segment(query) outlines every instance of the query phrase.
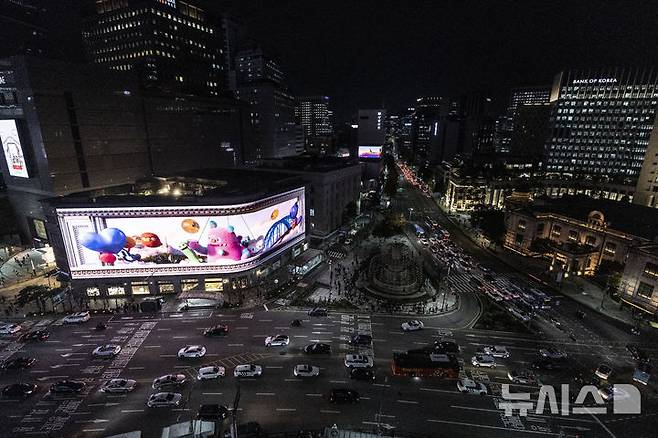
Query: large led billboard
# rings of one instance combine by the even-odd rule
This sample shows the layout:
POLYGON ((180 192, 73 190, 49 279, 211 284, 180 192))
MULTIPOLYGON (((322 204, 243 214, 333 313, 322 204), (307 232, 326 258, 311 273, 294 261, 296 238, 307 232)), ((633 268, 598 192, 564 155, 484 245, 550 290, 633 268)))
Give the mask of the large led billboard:
POLYGON ((13 120, 0 120, 0 139, 10 175, 16 177, 29 178, 25 159, 17 128, 16 121, 12 119, 13 120))
POLYGON ((72 277, 77 278, 225 273, 237 272, 253 268, 292 245, 304 239, 305 231, 304 213, 305 209, 304 188, 245 204, 212 206, 97 208, 57 208, 57 213, 72 277))
POLYGON ((377 159, 381 158, 382 150, 382 146, 358 146, 358 157, 362 159, 377 159))

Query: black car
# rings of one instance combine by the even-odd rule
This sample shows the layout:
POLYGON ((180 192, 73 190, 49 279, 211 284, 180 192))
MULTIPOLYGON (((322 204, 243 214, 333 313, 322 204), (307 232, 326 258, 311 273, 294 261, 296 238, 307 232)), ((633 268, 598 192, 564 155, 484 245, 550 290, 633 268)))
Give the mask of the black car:
POLYGON ((48 339, 50 335, 50 333, 46 330, 37 330, 22 335, 19 340, 23 342, 32 341, 44 341, 48 339))
POLYGON ((376 378, 374 370, 367 368, 355 368, 350 371, 350 379, 369 381, 374 381, 376 378))
POLYGON ((443 340, 441 341, 435 341, 434 346, 433 352, 442 354, 451 353, 456 354, 460 352, 460 347, 456 342, 443 340))
POLYGON ((214 421, 217 420, 223 420, 227 418, 229 414, 229 411, 227 407, 217 404, 202 404, 197 413, 197 419, 214 421))
POLYGON ((648 360, 648 356, 646 352, 641 349, 636 345, 632 344, 625 345, 627 350, 630 354, 632 358, 636 361, 640 363, 649 361, 648 360))
POLYGON ((7 360, 0 365, 0 368, 4 370, 12 370, 23 369, 31 367, 36 362, 36 358, 22 357, 17 357, 13 359, 7 360))
POLYGON ((564 363, 560 360, 554 360, 543 359, 534 361, 530 364, 530 368, 537 370, 545 370, 549 371, 556 370, 560 370, 564 368, 564 363))
POLYGON ((58 382, 51 385, 50 390, 51 393, 76 393, 81 391, 87 385, 83 382, 71 380, 63 380, 58 382))
POLYGON ((329 398, 330 402, 335 403, 354 403, 359 401, 359 395, 357 391, 349 389, 332 389, 330 393, 329 398))
POLYGON ((308 354, 331 354, 331 346, 327 344, 319 343, 308 344, 304 349, 304 352, 308 354))
POLYGON ((228 334, 229 332, 229 327, 225 325, 216 325, 216 326, 209 328, 204 331, 203 335, 209 337, 220 336, 224 336, 228 334))
POLYGON ((318 317, 324 317, 328 316, 328 312, 327 309, 323 308, 315 308, 311 310, 308 313, 309 316, 318 317))
POLYGON ((27 397, 31 395, 36 391, 37 385, 29 383, 17 383, 10 385, 3 388, 2 393, 3 397, 10 398, 23 398, 27 397))
POLYGON ((372 342, 372 337, 371 335, 361 334, 353 334, 349 342, 350 344, 355 345, 370 345, 372 342))

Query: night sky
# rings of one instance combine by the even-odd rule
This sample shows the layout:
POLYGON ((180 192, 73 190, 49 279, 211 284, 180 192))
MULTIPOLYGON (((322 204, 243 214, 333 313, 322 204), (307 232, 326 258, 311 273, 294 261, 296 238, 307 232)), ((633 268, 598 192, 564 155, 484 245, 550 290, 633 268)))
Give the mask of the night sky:
POLYGON ((555 1, 551 0, 429 1, 310 1, 306 0, 248 1, 243 0, 209 1, 210 8, 227 10, 240 19, 254 38, 277 59, 288 76, 290 86, 296 94, 324 94, 332 97, 338 120, 347 120, 356 109, 384 106, 393 110, 407 107, 420 95, 456 95, 462 92, 481 90, 491 93, 501 110, 505 105, 509 90, 513 86, 550 84, 555 73, 564 68, 658 65, 658 0, 595 1, 583 0, 555 1))

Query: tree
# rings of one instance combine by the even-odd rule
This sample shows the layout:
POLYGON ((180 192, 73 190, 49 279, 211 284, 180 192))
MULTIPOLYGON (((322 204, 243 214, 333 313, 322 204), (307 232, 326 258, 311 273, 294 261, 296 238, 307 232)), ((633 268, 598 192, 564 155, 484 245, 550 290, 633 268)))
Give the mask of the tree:
POLYGON ((486 209, 480 209, 471 213, 471 221, 475 227, 480 229, 486 237, 488 237, 494 244, 500 244, 503 242, 506 232, 504 217, 504 212, 500 210, 486 209))
POLYGON ((625 265, 613 260, 602 260, 596 270, 595 276, 600 284, 607 284, 609 290, 613 292, 617 291, 620 284, 625 265))
POLYGON ((385 238, 394 236, 402 233, 402 228, 405 222, 403 217, 399 214, 387 213, 381 221, 380 221, 374 226, 372 231, 372 235, 376 237, 383 237, 385 238))
POLYGON ((27 304, 34 301, 37 305, 41 313, 45 312, 46 304, 46 298, 50 297, 52 294, 51 290, 48 287, 40 285, 32 285, 24 288, 19 291, 18 296, 16 300, 16 304, 20 307, 22 307, 27 304))

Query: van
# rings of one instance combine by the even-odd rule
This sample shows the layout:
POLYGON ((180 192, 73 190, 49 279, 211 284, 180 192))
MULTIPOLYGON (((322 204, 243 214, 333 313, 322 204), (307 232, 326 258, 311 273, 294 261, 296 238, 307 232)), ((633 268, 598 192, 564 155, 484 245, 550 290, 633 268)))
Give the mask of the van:
POLYGON ((78 312, 68 315, 63 319, 63 323, 66 324, 77 324, 84 323, 90 320, 90 314, 87 310, 83 312, 78 312))

